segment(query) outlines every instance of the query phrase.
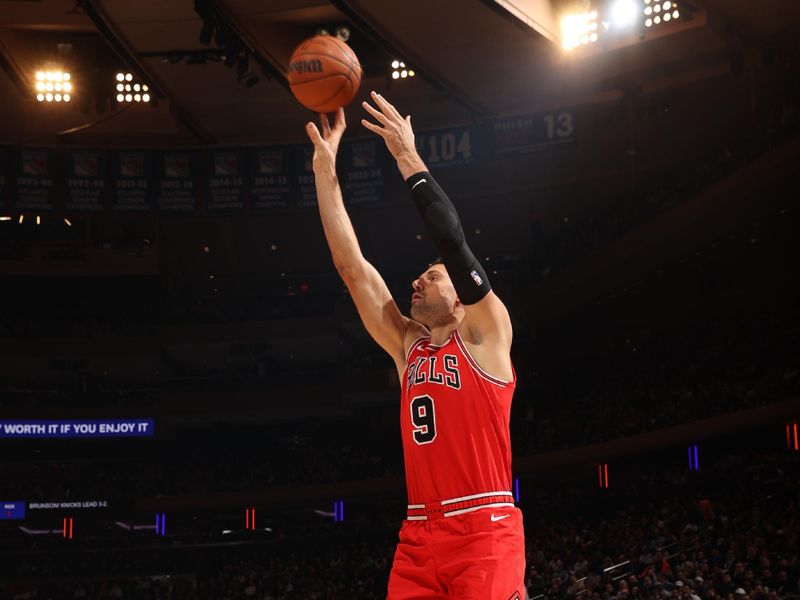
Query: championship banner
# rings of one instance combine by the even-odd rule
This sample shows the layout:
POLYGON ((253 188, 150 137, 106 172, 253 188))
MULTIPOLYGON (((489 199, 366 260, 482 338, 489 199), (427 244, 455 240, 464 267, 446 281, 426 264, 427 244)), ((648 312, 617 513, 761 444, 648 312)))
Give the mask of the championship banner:
POLYGON ((291 146, 275 146, 277 147, 256 148, 250 151, 250 163, 251 167, 250 190, 253 211, 260 211, 285 208, 289 205, 292 194, 293 167, 295 162, 294 157, 295 148, 291 146))
POLYGON ((18 153, 17 170, 17 194, 15 208, 20 211, 50 212, 54 210, 53 199, 55 154, 52 150, 42 149, 20 149, 18 153))
POLYGON ((155 202, 158 209, 163 212, 194 212, 196 204, 196 192, 194 184, 196 172, 196 154, 192 151, 171 151, 154 153, 155 189, 155 202))
POLYGON ((384 182, 383 176, 386 156, 385 144, 381 138, 359 141, 355 141, 342 144, 340 155, 344 168, 344 174, 343 193, 345 202, 350 205, 380 202, 383 196, 384 182))
POLYGON ((65 198, 66 208, 71 211, 98 211, 104 209, 104 197, 106 166, 105 153, 95 150, 71 150, 66 153, 66 172, 65 198))
POLYGON ((207 205, 207 209, 209 213, 232 212, 241 212, 244 207, 244 189, 246 162, 244 150, 229 149, 227 150, 213 150, 207 153, 207 175, 205 179, 207 205))
POLYGON ((475 163, 478 156, 479 141, 479 132, 477 127, 466 126, 454 128, 431 130, 416 134, 416 144, 418 152, 425 163, 432 170, 436 168, 466 165, 475 163))
POLYGON ((149 151, 133 150, 115 151, 112 155, 112 210, 122 212, 131 212, 150 211, 152 206, 151 156, 149 151))
POLYGON ((566 144, 574 142, 575 125, 574 120, 574 113, 570 111, 556 111, 558 112, 541 113, 498 119, 492 123, 491 143, 493 154, 510 153, 522 153, 543 151, 555 146, 566 144))
POLYGON ((296 206, 301 207, 317 207, 317 198, 315 182, 315 177, 313 171, 313 145, 307 144, 300 146, 296 146, 296 181, 299 188, 296 206))
POLYGON ((0 147, 0 209, 4 209, 8 207, 7 192, 7 186, 8 158, 9 156, 7 147, 0 147))
POLYGON ((16 420, 0 421, 0 439, 57 438, 94 438, 145 437, 154 435, 154 419, 131 419, 83 420, 16 420))

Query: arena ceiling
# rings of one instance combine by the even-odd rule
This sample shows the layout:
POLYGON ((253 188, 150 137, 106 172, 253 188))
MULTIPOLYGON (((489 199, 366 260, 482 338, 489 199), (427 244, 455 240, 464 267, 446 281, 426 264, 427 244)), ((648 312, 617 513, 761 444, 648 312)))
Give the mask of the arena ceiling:
MULTIPOLYGON (((796 48, 800 19, 800 5, 782 0, 693 0, 685 4, 688 17, 666 34, 653 34, 629 43, 566 55, 537 14, 547 2, 492 0, 383 1, 367 0, 135 0, 0 0, 0 99, 0 143, 67 143, 86 145, 192 145, 260 143, 298 140, 310 113, 297 104, 286 85, 287 64, 294 46, 320 29, 346 25, 366 72, 359 99, 374 88, 393 100, 404 112, 414 114, 416 127, 465 123, 499 115, 518 114, 565 105, 615 99, 630 89, 655 90, 730 70, 732 54, 774 43, 796 48), (153 86, 158 105, 100 106, 85 101, 71 106, 38 104, 33 96, 34 74, 44 64, 63 65, 76 73, 76 84, 121 69, 131 71, 153 86), (222 60, 226 49, 200 43, 204 11, 212 11, 214 24, 224 23, 251 54, 246 74, 259 77, 250 88, 222 60), (394 83, 388 75, 388 62, 395 57, 403 58, 419 72, 418 77, 394 83)), ((356 102, 348 112, 352 130, 358 130, 359 109, 356 102)), ((556 15, 565 5, 554 0, 548 6, 556 15)))

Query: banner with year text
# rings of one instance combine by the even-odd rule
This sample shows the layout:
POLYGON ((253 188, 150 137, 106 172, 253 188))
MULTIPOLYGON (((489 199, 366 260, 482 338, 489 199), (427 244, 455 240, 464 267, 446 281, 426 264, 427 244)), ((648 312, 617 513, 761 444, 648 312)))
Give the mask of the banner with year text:
POLYGON ((15 208, 20 211, 50 212, 54 210, 54 188, 56 155, 52 149, 33 149, 23 148, 18 151, 16 175, 17 183, 17 192, 15 202, 15 208))
POLYGON ((68 150, 65 157, 65 171, 66 175, 65 188, 65 208, 70 211, 102 211, 105 207, 106 154, 102 151, 86 149, 86 150, 68 150))
POLYGON ((112 210, 118 212, 145 212, 151 210, 153 189, 152 180, 152 161, 151 152, 142 150, 120 150, 112 153, 112 171, 111 200, 112 210))
POLYGON ((261 212, 286 208, 294 194, 294 181, 295 147, 286 145, 250 149, 250 175, 249 184, 253 212, 261 212))
POLYGON ((197 170, 197 155, 195 151, 189 150, 175 150, 154 153, 155 204, 160 212, 169 213, 187 213, 194 212, 196 207, 196 192, 195 185, 197 170))
POLYGON ((246 179, 246 154, 244 150, 234 149, 210 150, 206 155, 205 188, 206 206, 209 213, 235 213, 242 212, 244 208, 245 185, 246 179))
POLYGON ((363 140, 343 142, 339 152, 341 165, 340 170, 343 180, 343 194, 345 202, 349 205, 370 204, 378 203, 383 199, 385 166, 388 152, 382 139, 363 139, 363 140))

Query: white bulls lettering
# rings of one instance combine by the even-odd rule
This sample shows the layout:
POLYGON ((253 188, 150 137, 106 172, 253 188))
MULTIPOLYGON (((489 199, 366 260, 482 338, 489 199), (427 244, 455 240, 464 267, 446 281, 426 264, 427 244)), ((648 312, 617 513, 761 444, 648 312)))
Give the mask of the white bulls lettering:
POLYGON ((433 356, 420 356, 414 362, 409 365, 407 377, 407 385, 409 390, 416 385, 428 382, 434 384, 445 385, 454 389, 460 389, 460 375, 458 365, 458 357, 453 354, 446 354, 441 357, 433 356))

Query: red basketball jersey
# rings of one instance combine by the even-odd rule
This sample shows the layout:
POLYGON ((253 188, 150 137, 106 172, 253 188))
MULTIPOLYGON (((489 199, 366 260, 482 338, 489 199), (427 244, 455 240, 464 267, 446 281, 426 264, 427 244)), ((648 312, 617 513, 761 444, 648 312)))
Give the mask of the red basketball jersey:
POLYGON ((410 515, 414 508, 444 501, 445 510, 475 504, 474 500, 467 503, 460 502, 478 496, 487 500, 511 501, 511 451, 509 425, 512 398, 516 381, 506 382, 490 375, 481 369, 469 353, 457 329, 443 346, 431 345, 429 337, 419 338, 409 347, 401 394, 401 425, 410 515), (503 493, 506 497, 497 497, 497 492, 503 493))

